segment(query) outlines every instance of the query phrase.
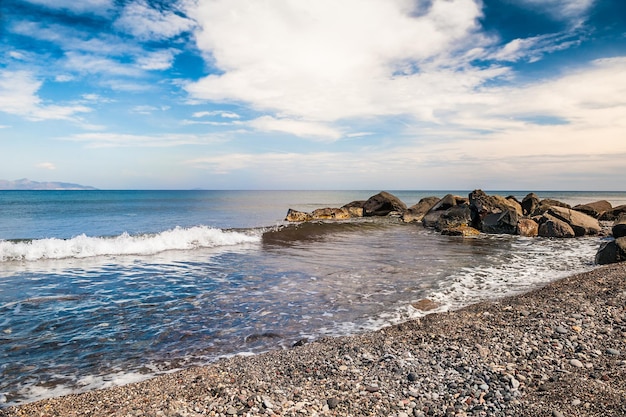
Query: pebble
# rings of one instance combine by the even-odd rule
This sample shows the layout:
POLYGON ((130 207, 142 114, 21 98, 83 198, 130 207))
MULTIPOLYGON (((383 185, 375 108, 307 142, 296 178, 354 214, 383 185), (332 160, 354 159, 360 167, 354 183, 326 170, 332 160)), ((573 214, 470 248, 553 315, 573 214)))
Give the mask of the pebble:
POLYGON ((618 356, 622 353, 619 350, 611 348, 610 348, 606 350, 606 353, 613 356, 618 356))
POLYGON ((555 329, 556 332, 560 334, 566 334, 568 333, 568 329, 565 329, 567 328, 561 326, 557 326, 555 329))
POLYGON ((570 364, 575 367, 579 368, 583 368, 584 366, 584 365, 580 360, 576 359, 572 359, 571 361, 570 359, 570 364))

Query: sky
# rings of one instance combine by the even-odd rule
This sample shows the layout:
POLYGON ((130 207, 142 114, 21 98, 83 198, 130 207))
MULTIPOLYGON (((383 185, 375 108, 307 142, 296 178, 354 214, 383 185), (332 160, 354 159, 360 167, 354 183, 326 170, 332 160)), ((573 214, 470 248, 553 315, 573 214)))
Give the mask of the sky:
POLYGON ((28 0, 0 0, 0 179, 73 182, 105 189, 277 189, 452 190, 481 188, 491 190, 626 190, 626 4, 625 0, 28 0))

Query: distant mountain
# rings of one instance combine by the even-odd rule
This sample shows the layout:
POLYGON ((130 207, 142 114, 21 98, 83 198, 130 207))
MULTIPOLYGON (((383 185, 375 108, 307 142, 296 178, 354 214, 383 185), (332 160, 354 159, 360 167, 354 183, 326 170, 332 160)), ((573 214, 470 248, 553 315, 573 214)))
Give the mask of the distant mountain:
POLYGON ((32 181, 28 179, 21 179, 13 181, 0 180, 0 190, 96 190, 96 188, 89 186, 85 186, 77 184, 60 182, 42 182, 32 181))

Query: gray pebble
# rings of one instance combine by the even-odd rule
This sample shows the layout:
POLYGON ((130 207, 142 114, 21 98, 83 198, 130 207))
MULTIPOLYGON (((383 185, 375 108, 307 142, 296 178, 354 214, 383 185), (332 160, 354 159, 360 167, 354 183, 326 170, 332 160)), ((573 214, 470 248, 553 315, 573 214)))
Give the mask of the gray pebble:
POLYGON ((571 361, 570 359, 570 364, 575 367, 580 368, 584 367, 583 363, 580 360, 576 359, 572 359, 571 361))
POLYGON ((557 326, 555 329, 556 332, 560 334, 567 334, 568 332, 568 331, 565 327, 561 326, 557 326))
POLYGON ((610 348, 606 350, 606 352, 607 354, 615 356, 618 356, 622 353, 619 350, 610 348))

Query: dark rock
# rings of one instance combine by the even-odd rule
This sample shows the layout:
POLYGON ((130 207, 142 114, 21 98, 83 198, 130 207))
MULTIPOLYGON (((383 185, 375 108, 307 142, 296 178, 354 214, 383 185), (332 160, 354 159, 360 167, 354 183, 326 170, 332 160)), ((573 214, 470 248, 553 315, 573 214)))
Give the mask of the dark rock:
POLYGON ((412 222, 418 222, 422 220, 426 213, 432 209, 440 200, 440 198, 432 196, 434 197, 427 197, 423 198, 416 204, 408 208, 406 212, 405 211, 402 217, 402 220, 407 223, 412 222))
POLYGON ((522 200, 521 204, 523 212, 524 213, 522 214, 527 216, 532 214, 539 205, 540 204, 540 200, 538 196, 534 193, 530 193, 522 200))
POLYGON ((410 382, 414 382, 418 380, 418 378, 419 378, 417 374, 413 372, 410 372, 407 376, 407 377, 410 382))
POLYGON ((299 347, 303 346, 308 343, 308 339, 304 338, 299 340, 294 343, 293 343, 292 347, 299 347))
POLYGON ((445 212, 446 211, 440 211, 430 210, 422 219, 422 223, 424 227, 430 228, 434 228, 436 227, 439 220, 445 212))
POLYGON ((626 236, 626 214, 624 214, 617 220, 615 222, 612 228, 612 233, 614 238, 618 238, 626 236))
POLYGON ((611 210, 606 212, 602 215, 601 214, 600 220, 610 221, 614 221, 618 219, 623 215, 626 215, 626 205, 621 205, 616 207, 611 210))
POLYGON ((544 237, 567 238, 576 237, 575 233, 571 226, 565 222, 557 218, 547 214, 542 218, 542 222, 539 227, 538 235, 544 237))
POLYGON ((363 205, 364 212, 364 216, 386 216, 393 212, 397 212, 402 213, 407 210, 406 204, 395 196, 387 192, 384 191, 369 198, 363 205))
POLYGON ((332 410, 333 409, 334 409, 339 405, 340 401, 339 399, 332 397, 334 398, 331 398, 327 399, 328 408, 332 410))
POLYGON ((546 212, 551 215, 569 224, 574 231, 576 236, 595 235, 599 234, 602 229, 597 219, 596 219, 581 212, 557 206, 553 206, 546 212))
POLYGON ((598 219, 606 212, 612 210, 612 206, 611 203, 605 200, 600 200, 602 201, 598 201, 581 205, 574 206, 573 209, 584 213, 594 218, 598 219))
POLYGON ((518 232, 517 227, 520 219, 517 211, 510 209, 503 212, 489 214, 482 219, 482 231, 486 233, 497 234, 517 234, 518 232))
POLYGON ((565 203, 552 199, 545 199, 540 201, 539 205, 534 209, 530 216, 538 216, 543 214, 547 211, 552 207, 561 207, 570 209, 572 207, 565 203))
POLYGON ((429 211, 441 211, 450 209, 452 207, 463 203, 463 198, 461 197, 450 194, 447 194, 432 207, 429 211))
POLYGON ((620 237, 620 238, 602 243, 596 255, 595 260, 596 264, 603 265, 620 262, 626 261, 626 237, 620 237))
POLYGON ((518 233, 521 236, 530 237, 534 237, 538 235, 538 230, 539 226, 538 223, 531 219, 526 219, 524 218, 519 220, 517 227, 518 233))
POLYGON ((469 206, 465 204, 460 205, 456 205, 443 212, 437 221, 435 227, 439 232, 445 229, 466 226, 471 222, 471 212, 469 206))
POLYGON ((511 221, 515 229, 512 233, 516 233, 517 222, 522 215, 522 207, 517 203, 500 196, 490 196, 481 190, 474 190, 469 196, 472 224, 476 229, 489 233, 511 233, 510 228, 506 225, 511 221), (486 227, 483 222, 488 218, 486 227))

